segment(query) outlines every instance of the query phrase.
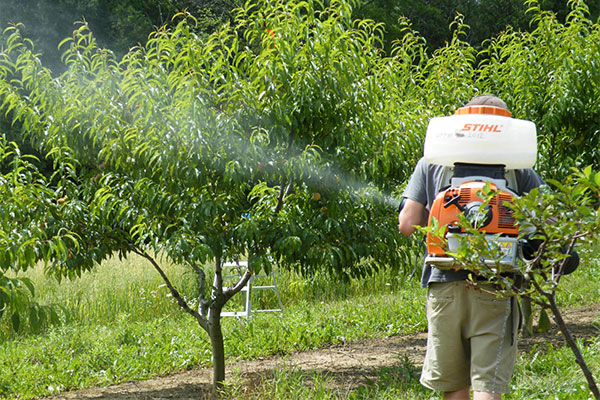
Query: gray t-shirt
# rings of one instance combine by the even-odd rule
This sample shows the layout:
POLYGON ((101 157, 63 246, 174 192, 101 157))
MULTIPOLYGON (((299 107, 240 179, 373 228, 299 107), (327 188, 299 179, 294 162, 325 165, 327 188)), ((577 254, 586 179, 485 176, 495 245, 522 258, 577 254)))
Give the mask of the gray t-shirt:
MULTIPOLYGON (((450 185, 451 172, 452 168, 428 163, 424 158, 421 158, 417 164, 413 173, 403 193, 403 197, 416 201, 431 209, 435 198, 442 188, 450 185)), ((448 270, 440 270, 426 264, 423 269, 421 281, 421 287, 427 287, 430 282, 449 282, 467 279, 469 272, 464 270, 458 271, 448 270)), ((517 187, 513 188, 509 182, 508 187, 516 193, 520 195, 527 193, 532 189, 540 186, 544 184, 543 180, 531 169, 518 169, 513 171, 517 187)))

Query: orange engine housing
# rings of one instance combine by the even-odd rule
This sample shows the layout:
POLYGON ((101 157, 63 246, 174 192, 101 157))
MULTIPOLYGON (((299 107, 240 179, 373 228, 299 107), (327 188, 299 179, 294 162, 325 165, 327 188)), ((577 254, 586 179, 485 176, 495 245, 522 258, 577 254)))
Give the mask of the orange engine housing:
MULTIPOLYGON (((434 201, 429 216, 429 225, 431 225, 433 217, 437 219, 440 226, 445 226, 445 234, 448 233, 448 227, 458 225, 458 217, 468 205, 474 202, 481 202, 482 200, 477 194, 487 183, 477 180, 463 182, 459 187, 448 189, 439 193, 434 201)), ((489 222, 479 230, 488 234, 501 234, 514 237, 518 236, 519 230, 512 213, 511 209, 505 205, 505 202, 511 202, 516 196, 508 191, 500 190, 492 199, 489 204, 489 208, 491 211, 491 218, 489 222)), ((427 251, 430 256, 441 257, 445 255, 444 247, 439 238, 435 238, 432 234, 427 234, 427 251)), ((494 183, 490 183, 491 190, 498 190, 498 188, 494 183)))

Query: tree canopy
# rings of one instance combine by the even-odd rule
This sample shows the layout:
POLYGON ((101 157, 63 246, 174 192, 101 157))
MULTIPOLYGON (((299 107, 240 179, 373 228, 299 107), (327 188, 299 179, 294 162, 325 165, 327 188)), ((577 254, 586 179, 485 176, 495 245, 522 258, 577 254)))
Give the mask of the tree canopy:
MULTIPOLYGON (((150 33, 160 26, 171 23, 171 18, 175 13, 185 11, 196 17, 195 31, 199 34, 211 34, 223 23, 232 20, 233 10, 243 4, 243 0, 137 0, 133 1, 113 0, 31 0, 20 2, 9 0, 0 0, 0 30, 12 23, 24 23, 23 34, 34 41, 46 66, 58 73, 63 71, 57 46, 60 41, 71 34, 75 23, 86 20, 101 46, 110 49, 120 56, 127 52, 130 48, 146 42, 150 33)), ((353 10, 353 18, 363 19, 367 18, 385 24, 383 46, 389 53, 393 42, 403 37, 401 18, 408 18, 417 32, 425 38, 431 51, 451 40, 452 34, 448 27, 459 12, 466 17, 464 21, 470 28, 467 32, 466 41, 479 48, 483 41, 497 35, 508 27, 524 31, 531 31, 530 19, 526 12, 529 2, 522 0, 404 0, 398 1, 364 0, 357 3, 353 10)), ((569 12, 571 2, 544 0, 539 2, 540 9, 555 13, 558 21, 564 23, 569 12)), ((600 16, 600 3, 588 2, 591 20, 595 21, 600 16)))
MULTIPOLYGON (((74 277, 110 256, 136 253, 148 258, 167 283, 180 305, 212 335, 219 333, 218 316, 223 305, 254 271, 269 270, 273 263, 308 274, 324 271, 340 278, 363 277, 381 268, 412 269, 417 246, 411 247, 396 230, 396 201, 417 160, 421 157, 424 132, 431 117, 449 114, 477 93, 493 93, 506 100, 515 117, 536 121, 539 137, 538 168, 544 177, 564 178, 574 166, 598 165, 600 117, 600 24, 591 22, 586 4, 575 0, 564 24, 535 1, 529 2, 532 32, 509 29, 477 48, 468 42, 469 28, 460 14, 451 23, 452 36, 443 46, 433 50, 408 19, 399 20, 401 36, 387 53, 383 52, 384 24, 353 18, 358 1, 279 1, 254 0, 235 10, 231 23, 222 25, 209 35, 198 32, 198 19, 189 13, 178 13, 171 24, 158 27, 142 45, 131 48, 122 56, 100 45, 89 25, 84 22, 60 44, 64 71, 58 75, 46 66, 20 25, 8 28, 0 39, 0 109, 12 134, 48 158, 50 170, 45 173, 16 145, 1 141, 2 175, 6 199, 1 206, 4 223, 0 225, 0 299, 18 326, 23 308, 9 298, 26 298, 27 280, 7 280, 8 270, 17 274, 41 261, 56 277, 74 277), (183 299, 160 268, 159 254, 194 270, 198 281, 198 299, 183 299), (224 288, 219 270, 224 260, 247 255, 251 267, 234 287, 224 288), (207 283, 207 264, 214 265, 214 284, 207 283)), ((33 305, 29 323, 40 320, 39 307, 33 305)))
MULTIPOLYGON (((391 57, 383 57, 379 49, 383 26, 369 21, 353 21, 351 5, 337 1, 327 12, 319 11, 319 3, 256 3, 236 11, 235 23, 221 28, 206 39, 195 31, 196 18, 182 13, 176 26, 158 29, 144 46, 133 49, 121 59, 99 45, 85 23, 61 45, 67 70, 57 80, 40 62, 33 47, 15 27, 3 36, 0 89, 3 112, 31 145, 54 160, 55 175, 46 174, 57 198, 69 198, 62 211, 91 214, 72 229, 89 243, 67 260, 56 271, 87 268, 113 251, 124 251, 134 242, 170 252, 173 259, 203 261, 218 254, 224 257, 247 251, 268 268, 271 251, 280 262, 307 272, 317 267, 361 275, 369 271, 359 259, 373 265, 398 265, 402 248, 389 215, 397 195, 421 152, 423 134, 429 117, 448 114, 477 92, 493 92, 505 99, 516 116, 537 122, 540 135, 540 171, 548 176, 564 176, 572 165, 597 164, 598 98, 598 25, 590 22, 584 3, 576 3, 564 24, 532 2, 535 29, 530 33, 508 29, 479 53, 465 40, 468 30, 460 18, 453 23, 454 36, 447 45, 428 54, 426 42, 407 21, 402 22, 404 37, 393 47, 391 57)), ((58 220, 53 234, 64 232, 58 220)), ((32 248, 48 239, 45 235, 42 242, 27 241, 32 248)), ((25 252, 42 258, 38 250, 25 252)))

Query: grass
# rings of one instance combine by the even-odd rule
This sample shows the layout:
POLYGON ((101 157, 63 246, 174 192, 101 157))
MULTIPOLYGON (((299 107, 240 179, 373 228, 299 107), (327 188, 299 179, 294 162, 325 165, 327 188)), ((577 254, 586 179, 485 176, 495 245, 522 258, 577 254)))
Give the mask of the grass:
MULTIPOLYGON (((59 281, 45 276, 42 265, 23 274, 34 282, 36 290, 36 300, 43 304, 59 305, 64 322, 69 323, 99 325, 112 323, 125 313, 134 321, 147 321, 166 314, 174 315, 179 313, 179 309, 168 295, 168 290, 157 273, 144 259, 134 255, 126 260, 110 259, 92 271, 83 273, 81 277, 73 280, 65 279, 59 281)), ((193 289, 192 280, 185 269, 178 266, 167 264, 166 266, 171 276, 181 286, 184 293, 190 293, 193 289)))
MULTIPOLYGON (((574 361, 574 357, 570 349, 564 347, 556 348, 548 345, 533 349, 529 354, 520 355, 513 380, 510 399, 588 399, 593 398, 580 369, 574 361)), ((588 343, 579 342, 579 346, 584 349, 584 356, 596 379, 600 374, 600 341, 596 338, 588 343)))
MULTIPOLYGON (((0 397, 5 398, 28 398, 92 386, 139 379, 209 365, 211 354, 207 336, 192 319, 179 310, 156 273, 141 259, 134 257, 126 261, 112 260, 74 281, 57 282, 44 276, 41 269, 30 271, 29 276, 35 283, 39 301, 48 304, 61 304, 64 311, 62 325, 53 327, 40 334, 13 334, 6 320, 0 345, 0 397)), ((417 280, 389 271, 381 271, 370 279, 340 282, 322 274, 306 279, 289 272, 279 271, 278 280, 285 312, 257 314, 249 321, 224 318, 227 360, 245 359, 317 348, 331 344, 410 333, 425 330, 424 290, 419 288, 417 280)), ((398 367, 379 369, 377 379, 353 391, 331 390, 327 374, 312 375, 293 369, 275 370, 275 379, 266 379, 251 393, 236 393, 235 376, 229 389, 237 398, 394 399, 402 398, 429 399, 438 396, 418 385, 418 369, 405 360, 399 360, 398 367)), ((508 399, 536 399, 589 398, 586 384, 568 349, 541 347, 520 357, 513 381, 513 392, 508 399)), ((564 308, 600 303, 600 271, 597 260, 591 258, 578 272, 562 280, 559 298, 564 308)), ((192 275, 178 265, 164 265, 185 294, 191 296, 194 290, 192 275)), ((583 344, 587 359, 597 374, 600 361, 598 341, 583 344)), ((274 299, 265 294, 255 304, 271 309, 274 299)), ((591 254, 582 254, 584 261, 591 254)))
MULTIPOLYGON (((141 259, 133 257, 125 262, 112 260, 74 281, 57 282, 45 277, 40 268, 27 274, 36 284, 38 301, 48 304, 60 304, 64 312, 64 323, 41 334, 13 334, 5 320, 5 336, 0 343, 0 365, 4 366, 0 375, 0 396, 26 398, 96 385, 103 385, 129 380, 142 379, 161 374, 210 365, 211 353, 207 335, 199 328, 194 320, 179 310, 156 273, 141 259)), ((278 275, 285 313, 258 313, 250 322, 230 318, 224 319, 225 347, 229 359, 249 359, 264 355, 316 348, 333 343, 424 330, 423 292, 416 290, 418 283, 393 276, 390 271, 384 271, 370 280, 331 284, 332 280, 320 275, 306 280, 291 273, 282 272, 278 275)), ((184 294, 191 296, 194 289, 190 275, 180 266, 164 265, 184 294)), ((257 306, 270 307, 263 300, 256 299, 257 306)))
MULTIPOLYGON (((308 373, 297 369, 284 367, 274 371, 272 376, 265 377, 254 391, 247 392, 242 385, 233 382, 226 388, 226 398, 234 398, 242 400, 256 400, 266 398, 274 400, 300 399, 307 398, 318 400, 330 399, 341 400, 396 400, 400 399, 427 400, 441 398, 440 394, 426 389, 419 384, 418 379, 420 370, 406 360, 400 360, 395 367, 380 368, 377 372, 377 378, 352 391, 332 390, 332 377, 320 372, 308 373)), ((520 356, 511 384, 511 393, 503 396, 507 400, 587 400, 592 398, 586 383, 568 348, 556 348, 548 347, 543 349, 534 349, 531 353, 520 356)), ((589 363, 596 366, 594 372, 597 377, 600 372, 600 343, 596 340, 585 346, 586 352, 585 356, 589 363)))

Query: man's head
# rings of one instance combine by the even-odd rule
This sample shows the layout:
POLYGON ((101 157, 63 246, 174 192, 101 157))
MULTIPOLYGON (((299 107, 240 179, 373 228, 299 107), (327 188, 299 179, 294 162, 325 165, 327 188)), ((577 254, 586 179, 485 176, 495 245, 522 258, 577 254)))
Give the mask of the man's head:
POLYGON ((493 95, 487 94, 479 95, 472 98, 465 106, 474 106, 478 105, 485 106, 492 106, 501 108, 509 110, 505 102, 499 98, 493 95))

